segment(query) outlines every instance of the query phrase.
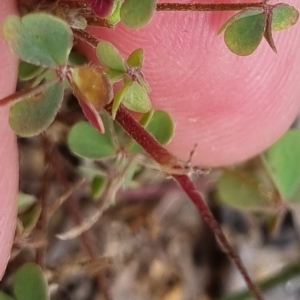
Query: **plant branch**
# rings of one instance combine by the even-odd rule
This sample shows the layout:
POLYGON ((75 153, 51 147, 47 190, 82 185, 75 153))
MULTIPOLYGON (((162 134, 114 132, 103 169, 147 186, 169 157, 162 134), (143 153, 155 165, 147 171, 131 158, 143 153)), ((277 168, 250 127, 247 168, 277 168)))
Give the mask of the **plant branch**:
MULTIPOLYGON (((60 154, 54 146, 53 149, 52 155, 50 158, 50 162, 52 166, 56 176, 65 188, 68 190, 70 189, 70 183, 68 179, 68 174, 66 174, 66 168, 64 168, 62 162, 62 158, 60 154)), ((94 240, 92 233, 88 231, 86 231, 80 234, 81 241, 85 249, 89 255, 93 259, 97 259, 98 255, 92 241, 94 240)), ((81 211, 77 201, 71 197, 66 200, 67 209, 69 212, 73 220, 76 225, 80 225, 82 222, 81 211)), ((104 273, 98 270, 97 274, 97 278, 99 286, 105 300, 112 300, 108 287, 107 280, 104 273)))
POLYGON ((261 2, 258 2, 254 3, 217 3, 219 4, 211 3, 158 3, 156 9, 158 11, 235 11, 250 8, 263 8, 263 3, 261 2))
MULTIPOLYGON (((300 260, 297 260, 297 261, 290 264, 286 266, 275 274, 261 281, 257 284, 261 289, 261 290, 266 291, 276 286, 281 283, 286 282, 290 279, 300 274, 300 260)), ((220 300, 245 300, 250 298, 251 297, 251 293, 247 290, 245 289, 230 296, 219 299, 220 300)))
MULTIPOLYGON (((51 175, 48 161, 49 162, 51 155, 51 146, 47 139, 42 136, 42 140, 44 151, 44 159, 45 167, 44 174, 42 180, 42 186, 40 195, 39 200, 40 203, 42 208, 40 217, 38 222, 36 228, 42 232, 44 236, 47 236, 47 228, 48 224, 47 211, 47 198, 49 194, 51 185, 50 183, 51 179, 50 175, 51 175)), ((46 245, 43 245, 37 249, 36 254, 36 261, 42 268, 44 267, 45 259, 46 245)))
MULTIPOLYGON (((232 248, 218 223, 206 203, 204 199, 198 191, 188 175, 178 175, 171 172, 170 174, 179 184, 193 202, 206 223, 216 235, 221 245, 235 264, 243 277, 249 289, 257 300, 262 300, 263 298, 259 290, 252 281, 245 267, 239 257, 232 248)), ((166 164, 175 169, 181 167, 177 163, 177 158, 168 151, 129 114, 125 108, 121 104, 116 116, 116 121, 129 133, 132 138, 138 142, 151 157, 158 163, 164 166, 166 164)), ((106 110, 111 114, 111 104, 106 107, 106 110)))
MULTIPOLYGON (((236 11, 245 9, 250 8, 263 8, 267 1, 265 0, 261 2, 243 3, 181 3, 157 3, 156 11, 236 11)), ((54 4, 57 8, 66 10, 71 9, 78 9, 89 10, 90 8, 90 4, 87 0, 82 1, 78 0, 59 0, 54 4)), ((101 26, 108 26, 104 19, 101 20, 95 16, 93 21, 93 14, 90 10, 91 17, 91 19, 87 22, 90 24, 96 22, 95 26, 97 23, 101 26)), ((43 9, 47 10, 47 8, 53 7, 53 3, 45 3, 37 9, 43 9)), ((28 8, 30 1, 25 0, 18 0, 19 5, 26 3, 28 8)), ((32 5, 31 10, 36 10, 36 5, 32 5)))

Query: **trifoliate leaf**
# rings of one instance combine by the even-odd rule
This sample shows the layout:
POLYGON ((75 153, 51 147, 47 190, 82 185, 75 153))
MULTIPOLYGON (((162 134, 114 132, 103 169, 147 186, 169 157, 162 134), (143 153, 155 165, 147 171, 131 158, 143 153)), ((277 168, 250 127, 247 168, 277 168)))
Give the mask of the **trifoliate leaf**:
POLYGON ((272 21, 272 30, 277 31, 288 29, 290 27, 296 24, 298 20, 299 16, 299 12, 292 6, 285 4, 278 4, 273 8, 272 13, 273 14, 272 21))
POLYGON ((254 52, 260 43, 264 34, 266 23, 266 19, 265 15, 261 10, 255 9, 251 9, 239 13, 234 16, 222 27, 220 31, 225 30, 224 36, 225 42, 230 51, 238 55, 245 56, 249 55, 254 52))
POLYGON ((102 134, 97 131, 93 126, 86 122, 79 122, 73 126, 69 134, 68 139, 68 144, 70 148, 73 152, 79 156, 92 159, 99 159, 114 155, 116 151, 112 141, 109 133, 102 134))
POLYGON ((126 0, 122 6, 121 9, 120 14, 122 22, 127 26, 131 28, 139 28, 147 24, 151 19, 155 11, 156 7, 156 0, 126 0))
POLYGON ((124 60, 116 48, 110 43, 105 41, 101 41, 97 46, 96 51, 97 56, 100 62, 102 63, 108 68, 112 70, 117 71, 121 73, 125 73, 126 71, 124 60))
POLYGON ((300 131, 295 129, 289 131, 280 139, 268 149, 262 157, 266 167, 277 186, 282 195, 287 198, 291 197, 297 188, 300 183, 300 131))
POLYGON ((49 14, 43 13, 30 13, 21 18, 17 16, 10 16, 5 19, 3 26, 3 37, 10 47, 20 59, 29 63, 40 66, 52 68, 56 68, 67 63, 69 54, 72 47, 72 32, 68 24, 61 19, 49 14))
POLYGON ((45 278, 44 273, 40 266, 33 263, 25 263, 17 270, 15 274, 13 286, 14 294, 17 300, 49 300, 47 283, 45 278))
POLYGON ((46 86, 44 90, 36 95, 32 95, 25 99, 17 103, 11 107, 9 115, 9 121, 10 125, 15 132, 20 136, 26 137, 36 135, 44 131, 51 124, 55 117, 60 107, 63 96, 63 83, 59 82, 52 83, 54 84, 46 86))

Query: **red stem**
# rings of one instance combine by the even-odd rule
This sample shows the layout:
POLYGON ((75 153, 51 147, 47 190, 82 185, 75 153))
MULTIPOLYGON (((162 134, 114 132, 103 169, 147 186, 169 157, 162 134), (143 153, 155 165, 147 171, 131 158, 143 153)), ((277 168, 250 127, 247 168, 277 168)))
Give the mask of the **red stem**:
MULTIPOLYGON (((243 277, 249 289, 257 300, 263 300, 263 297, 257 286, 252 281, 242 261, 232 248, 218 223, 204 199, 198 191, 188 175, 169 174, 175 179, 190 198, 207 224, 215 234, 223 248, 227 251, 228 255, 235 264, 243 277)), ((133 139, 141 145, 148 154, 160 164, 173 164, 173 167, 178 168, 176 157, 167 150, 131 116, 125 108, 121 104, 116 116, 116 120, 130 135, 133 139)), ((111 104, 105 108, 111 114, 111 104)))
MULTIPOLYGON (((157 3, 156 7, 156 11, 236 11, 249 8, 262 8, 267 1, 268 0, 263 0, 262 2, 242 3, 182 3, 178 3, 174 2, 166 3, 157 3)), ((57 7, 64 9, 69 9, 73 8, 80 9, 90 9, 90 2, 86 0, 58 0, 57 7)), ((29 0, 18 0, 19 4, 23 5, 29 0)), ((46 8, 50 5, 45 2, 45 6, 40 6, 40 8, 46 8)), ((34 7, 31 8, 34 9, 34 7)))
POLYGON ((256 2, 252 3, 217 3, 219 4, 213 3, 158 3, 156 9, 156 11, 236 11, 245 9, 250 8, 261 8, 263 7, 263 3, 259 2, 256 2))

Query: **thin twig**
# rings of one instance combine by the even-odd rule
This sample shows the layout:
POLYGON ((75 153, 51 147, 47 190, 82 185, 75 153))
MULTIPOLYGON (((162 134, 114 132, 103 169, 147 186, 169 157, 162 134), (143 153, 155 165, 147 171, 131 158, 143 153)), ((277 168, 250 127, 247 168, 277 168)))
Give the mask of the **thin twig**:
MULTIPOLYGON (((267 1, 265 0, 263 2, 241 3, 182 3, 178 3, 174 2, 168 3, 157 3, 156 11, 235 11, 250 8, 263 8, 263 7, 267 1)), ((56 3, 58 8, 63 9, 85 9, 90 8, 90 4, 88 1, 84 1, 72 0, 73 1, 65 0, 61 0, 56 3)), ((46 3, 43 7, 44 10, 47 4, 46 3)))
MULTIPOLYGON (((244 265, 239 257, 232 248, 218 223, 209 208, 191 180, 187 175, 171 174, 170 175, 176 180, 194 203, 204 220, 215 234, 223 248, 231 259, 233 261, 243 277, 250 291, 257 300, 262 300, 263 297, 256 285, 252 281, 244 265)), ((160 164, 164 165, 165 164, 177 167, 177 159, 168 151, 149 133, 137 122, 134 119, 123 106, 120 106, 116 116, 116 120, 131 136, 134 139, 141 145, 148 154, 160 164)), ((111 112, 111 105, 106 107, 108 112, 111 112)))
POLYGON ((158 3, 156 9, 158 11, 236 11, 249 8, 263 8, 263 3, 259 2, 257 3, 258 2, 254 3, 217 3, 219 4, 211 3, 158 3))
MULTIPOLYGON (((266 291, 282 283, 286 282, 290 279, 295 277, 300 274, 300 260, 296 260, 298 261, 291 263, 278 271, 277 273, 261 281, 256 284, 262 289, 260 290, 266 291)), ((234 294, 227 297, 224 297, 218 300, 243 300, 250 299, 251 297, 251 293, 246 289, 243 290, 238 292, 234 294)))
MULTIPOLYGON (((53 150, 53 154, 51 157, 50 162, 52 165, 56 175, 58 179, 63 185, 67 190, 70 189, 70 183, 67 177, 66 171, 63 167, 61 162, 62 158, 59 152, 54 148, 53 150)), ((75 223, 75 224, 79 225, 82 223, 81 212, 77 201, 71 197, 66 201, 66 205, 69 212, 75 223)), ((80 236, 83 245, 89 255, 92 259, 97 259, 97 253, 92 242, 93 238, 90 231, 84 231, 80 236)), ((106 278, 104 274, 100 270, 97 274, 98 283, 105 300, 112 300, 107 286, 108 286, 106 278)))
MULTIPOLYGON (((47 227, 48 223, 47 212, 47 198, 50 190, 51 184, 50 185, 51 177, 50 179, 51 171, 49 166, 49 162, 51 155, 51 146, 46 139, 42 135, 42 141, 44 152, 44 159, 45 167, 44 174, 42 180, 42 186, 39 201, 41 205, 41 212, 36 228, 46 236, 47 234, 47 227)), ((37 248, 36 255, 36 262, 42 267, 44 267, 45 258, 46 244, 41 245, 43 246, 37 248)))

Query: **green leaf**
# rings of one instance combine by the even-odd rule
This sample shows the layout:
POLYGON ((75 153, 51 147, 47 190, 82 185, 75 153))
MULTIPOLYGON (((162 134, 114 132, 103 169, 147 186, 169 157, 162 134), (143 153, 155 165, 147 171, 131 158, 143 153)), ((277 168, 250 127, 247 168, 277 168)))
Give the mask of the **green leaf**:
POLYGON ((280 139, 268 149, 262 157, 266 167, 277 186, 282 195, 287 198, 291 197, 296 190, 300 182, 300 131, 295 129, 289 131, 280 139))
POLYGON ((60 107, 63 96, 63 84, 60 82, 56 82, 44 89, 44 91, 34 96, 31 96, 22 101, 17 103, 11 107, 9 115, 9 121, 10 125, 15 132, 20 136, 27 137, 31 136, 36 135, 42 132, 51 124, 55 117, 60 107))
MULTIPOLYGON (((158 111, 154 111, 153 115, 149 123, 147 119, 148 125, 146 126, 146 130, 152 134, 162 145, 166 144, 172 139, 174 132, 174 124, 170 116, 167 112, 160 110, 156 110, 158 111)), ((131 152, 137 153, 142 151, 142 149, 139 144, 135 142, 131 145, 130 149, 130 153, 131 152)))
POLYGON ((124 94, 122 102, 125 107, 132 111, 141 113, 145 113, 151 110, 152 106, 150 99, 146 90, 137 82, 133 82, 127 89, 124 94))
POLYGON ((17 300, 49 300, 48 293, 48 289, 46 280, 43 272, 40 266, 33 263, 25 263, 17 270, 15 274, 13 286, 14 294, 17 300))
POLYGON ((131 80, 126 80, 124 84, 116 94, 113 101, 112 112, 112 118, 115 119, 116 115, 120 105, 121 104, 126 93, 129 87, 131 86, 132 82, 131 80))
POLYGON ((217 183, 216 190, 219 197, 223 202, 231 206, 243 209, 265 209, 270 208, 271 204, 269 200, 260 192, 259 187, 261 183, 251 174, 240 171, 233 171, 227 170, 221 176, 217 183))
POLYGON ((76 67, 85 65, 89 63, 89 61, 83 54, 79 53, 76 51, 72 50, 69 56, 69 64, 76 67))
POLYGON ((21 81, 25 81, 30 80, 34 78, 40 74, 44 69, 44 68, 24 62, 21 61, 19 65, 18 73, 18 77, 21 81))
POLYGON ((144 50, 141 48, 134 50, 129 56, 127 60, 127 63, 130 67, 135 68, 141 68, 143 63, 144 57, 144 50))
POLYGON ((167 112, 160 110, 156 110, 158 111, 155 111, 151 120, 146 128, 160 143, 164 145, 168 143, 172 138, 174 133, 174 125, 172 120, 170 116, 167 112))
POLYGON ((155 11, 156 7, 156 0, 126 0, 122 6, 121 8, 120 15, 122 21, 127 27, 134 28, 139 28, 147 24, 151 19, 155 11))
POLYGON ((153 109, 148 112, 144 114, 143 115, 139 121, 139 122, 143 127, 147 127, 152 119, 155 112, 153 109))
POLYGON ((272 30, 277 31, 288 29, 290 27, 296 24, 298 20, 299 16, 299 12, 292 6, 290 6, 286 4, 278 4, 273 8, 272 13, 273 14, 272 19, 272 30))
POLYGON ((97 56, 100 62, 102 63, 108 68, 112 70, 117 71, 121 73, 125 73, 126 72, 126 68, 124 63, 124 59, 121 56, 117 49, 110 43, 105 41, 101 41, 97 46, 96 51, 97 56))
POLYGON ((93 197, 96 198, 100 197, 103 191, 106 184, 107 180, 105 176, 97 175, 93 178, 91 185, 91 192, 93 197))
POLYGON ((148 83, 144 78, 145 77, 139 76, 137 78, 138 83, 145 89, 145 92, 146 90, 148 94, 149 93, 151 92, 151 89, 148 83))
POLYGON ((276 53, 277 53, 277 49, 273 38, 272 25, 272 18, 271 14, 268 14, 266 19, 265 26, 264 37, 273 51, 276 53))
POLYGON ((18 57, 22 60, 35 65, 52 68, 56 68, 67 63, 69 54, 72 47, 72 31, 66 22, 52 15, 44 13, 31 13, 33 14, 28 14, 21 18, 17 16, 10 16, 5 19, 3 26, 3 37, 18 57))
POLYGON ((73 152, 79 156, 92 159, 99 159, 107 157, 114 155, 116 151, 111 139, 109 133, 102 134, 93 127, 87 122, 79 122, 73 126, 69 134, 68 139, 68 144, 70 148, 73 152))
POLYGON ((0 291, 0 300, 14 300, 16 299, 0 291))
POLYGON ((107 22, 111 24, 111 25, 115 25, 120 22, 121 18, 120 16, 120 12, 122 5, 124 1, 125 0, 115 0, 114 3, 111 14, 106 18, 107 22))
POLYGON ((19 215, 19 218, 25 231, 29 233, 30 232, 34 229, 37 223, 41 213, 42 208, 41 207, 40 203, 36 203, 31 209, 19 215))
POLYGON ((125 74, 126 73, 117 71, 109 69, 105 71, 105 74, 112 83, 119 81, 124 77, 125 74))
POLYGON ((234 16, 222 27, 220 31, 225 30, 224 36, 225 42, 230 51, 238 55, 245 56, 252 54, 256 49, 260 43, 262 39, 264 32, 266 24, 266 19, 265 15, 261 10, 255 9, 251 9, 239 13, 234 16))
POLYGON ((18 214, 22 214, 23 213, 30 208, 33 204, 37 202, 36 196, 27 194, 20 192, 18 193, 17 202, 18 210, 18 214))

